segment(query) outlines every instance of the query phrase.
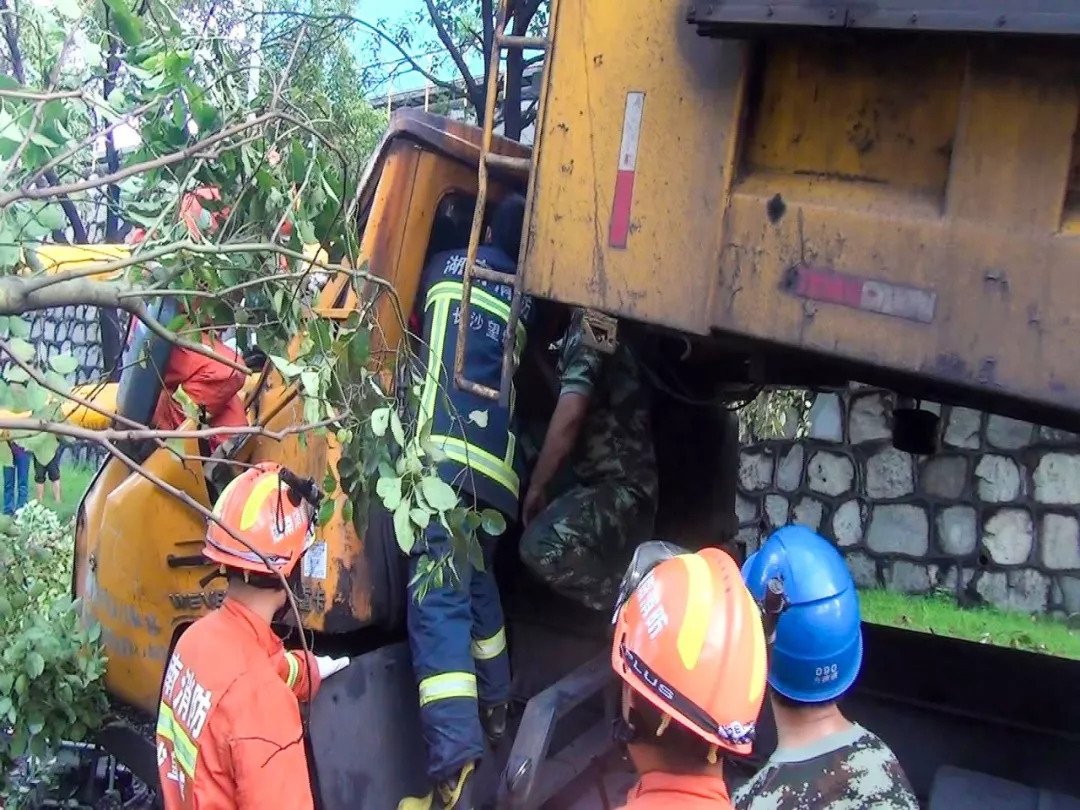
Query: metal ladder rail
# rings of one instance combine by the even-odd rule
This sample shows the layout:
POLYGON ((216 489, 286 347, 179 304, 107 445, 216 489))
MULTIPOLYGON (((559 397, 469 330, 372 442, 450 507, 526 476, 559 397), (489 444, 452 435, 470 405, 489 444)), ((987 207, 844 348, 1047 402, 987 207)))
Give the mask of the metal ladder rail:
POLYGON ((506 273, 475 265, 480 241, 488 193, 489 167, 528 172, 532 166, 531 159, 506 156, 491 152, 500 63, 503 51, 511 49, 548 50, 550 38, 506 35, 508 0, 499 0, 492 50, 489 64, 478 170, 478 189, 467 252, 454 363, 454 383, 458 388, 491 400, 498 400, 502 407, 508 407, 515 362, 516 334, 522 306, 523 288, 520 269, 515 273, 506 273), (501 380, 498 389, 467 379, 463 370, 469 329, 472 287, 475 279, 511 286, 513 292, 510 316, 503 337, 503 354, 501 380))

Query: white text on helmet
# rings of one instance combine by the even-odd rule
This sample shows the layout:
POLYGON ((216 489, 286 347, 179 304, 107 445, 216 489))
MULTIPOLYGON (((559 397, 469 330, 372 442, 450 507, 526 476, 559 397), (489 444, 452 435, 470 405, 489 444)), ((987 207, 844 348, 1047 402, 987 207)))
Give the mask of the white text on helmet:
POLYGON ((302 510, 300 506, 296 506, 281 517, 280 521, 277 515, 274 516, 271 525, 271 530, 272 542, 276 544, 280 542, 286 537, 292 534, 294 530, 299 529, 304 523, 305 518, 302 510))
POLYGON ((675 693, 671 687, 657 676, 638 656, 627 650, 626 645, 621 645, 623 656, 634 673, 638 675, 653 691, 668 702, 675 700, 675 693))
POLYGON ((640 611, 645 622, 648 634, 653 641, 657 636, 668 624, 668 617, 664 608, 659 599, 659 591, 651 571, 641 582, 637 590, 637 597, 640 611))

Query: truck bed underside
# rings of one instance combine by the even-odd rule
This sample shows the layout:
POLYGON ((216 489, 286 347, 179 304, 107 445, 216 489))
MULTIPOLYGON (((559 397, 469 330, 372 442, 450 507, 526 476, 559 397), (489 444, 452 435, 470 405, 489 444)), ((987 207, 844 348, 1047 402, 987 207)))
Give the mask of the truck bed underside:
POLYGON ((605 12, 582 0, 559 0, 554 50, 547 69, 539 149, 533 181, 526 274, 530 292, 697 334, 742 339, 758 351, 808 351, 841 364, 855 377, 870 369, 923 381, 943 399, 973 391, 1005 411, 1043 407, 1043 421, 1060 421, 1080 407, 1073 342, 1080 295, 1074 276, 1080 257, 1080 136, 1077 131, 1080 56, 1073 42, 913 34, 785 33, 751 42, 698 36, 681 5, 634 0, 605 12))

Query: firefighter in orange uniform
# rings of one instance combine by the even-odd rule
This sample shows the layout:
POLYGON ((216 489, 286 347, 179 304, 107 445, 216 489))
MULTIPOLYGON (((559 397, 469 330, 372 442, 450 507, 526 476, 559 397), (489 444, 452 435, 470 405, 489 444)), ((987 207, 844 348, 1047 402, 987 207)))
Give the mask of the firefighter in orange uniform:
POLYGON ((245 471, 228 485, 215 506, 214 515, 238 534, 251 548, 239 543, 215 522, 209 526, 203 554, 219 565, 228 582, 223 606, 195 622, 179 639, 164 674, 156 733, 158 766, 164 810, 287 808, 305 810, 314 808, 298 700, 312 700, 324 678, 346 667, 349 661, 286 651, 271 627, 271 621, 287 609, 287 595, 279 577, 269 569, 259 554, 294 585, 299 577, 299 561, 312 539, 317 500, 313 484, 300 481, 276 464, 262 463, 245 471))
POLYGON ((751 751, 756 721, 765 695, 766 645, 761 613, 742 580, 738 566, 723 550, 709 547, 693 554, 666 543, 650 542, 640 546, 623 581, 615 609, 612 666, 622 680, 622 716, 615 726, 616 740, 625 745, 640 778, 629 794, 624 810, 731 810, 732 806, 719 755, 728 752, 745 756, 751 751))

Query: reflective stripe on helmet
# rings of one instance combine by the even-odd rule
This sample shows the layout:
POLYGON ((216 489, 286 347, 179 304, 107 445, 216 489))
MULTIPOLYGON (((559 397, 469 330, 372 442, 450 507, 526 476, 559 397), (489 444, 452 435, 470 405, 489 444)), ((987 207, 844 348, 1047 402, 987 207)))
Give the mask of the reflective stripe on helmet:
POLYGON ((733 745, 745 745, 753 742, 756 734, 756 724, 752 722, 746 724, 736 721, 726 724, 719 724, 711 715, 664 680, 639 656, 627 647, 625 643, 620 643, 619 648, 623 660, 645 685, 664 703, 687 719, 707 734, 714 734, 722 740, 733 745))

